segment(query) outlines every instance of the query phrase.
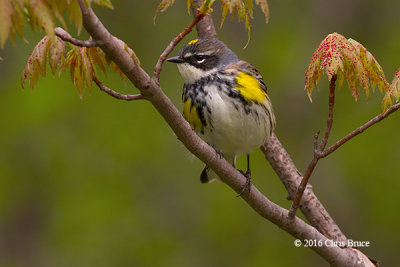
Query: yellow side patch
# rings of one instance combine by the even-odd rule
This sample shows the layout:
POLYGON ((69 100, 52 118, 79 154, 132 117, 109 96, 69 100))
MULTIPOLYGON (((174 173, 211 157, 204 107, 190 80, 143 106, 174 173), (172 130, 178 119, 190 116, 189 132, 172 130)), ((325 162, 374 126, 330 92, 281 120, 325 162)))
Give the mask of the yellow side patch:
POLYGON ((194 44, 199 41, 199 39, 195 39, 193 40, 188 42, 187 44, 190 45, 194 44))
POLYGON ((183 107, 183 115, 184 117, 189 123, 192 127, 194 129, 198 128, 198 127, 202 126, 201 120, 200 119, 197 113, 196 107, 193 105, 190 99, 185 100, 187 101, 184 100, 183 107))
POLYGON ((236 78, 237 88, 236 88, 247 101, 252 102, 265 102, 267 95, 265 91, 261 88, 259 83, 256 79, 255 77, 250 74, 245 72, 240 72, 236 78))

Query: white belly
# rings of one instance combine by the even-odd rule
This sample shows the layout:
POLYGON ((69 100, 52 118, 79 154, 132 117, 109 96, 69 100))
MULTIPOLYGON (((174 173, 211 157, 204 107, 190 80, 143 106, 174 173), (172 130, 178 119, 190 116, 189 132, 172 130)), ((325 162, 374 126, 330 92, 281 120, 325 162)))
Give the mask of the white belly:
POLYGON ((231 101, 231 98, 224 93, 220 91, 214 86, 210 86, 207 97, 209 106, 211 112, 206 115, 208 122, 214 127, 208 127, 202 136, 204 140, 218 148, 222 153, 229 155, 238 156, 249 153, 256 148, 260 147, 270 135, 271 127, 270 119, 263 106, 253 103, 249 108, 250 112, 246 113, 242 103, 237 100, 231 101))

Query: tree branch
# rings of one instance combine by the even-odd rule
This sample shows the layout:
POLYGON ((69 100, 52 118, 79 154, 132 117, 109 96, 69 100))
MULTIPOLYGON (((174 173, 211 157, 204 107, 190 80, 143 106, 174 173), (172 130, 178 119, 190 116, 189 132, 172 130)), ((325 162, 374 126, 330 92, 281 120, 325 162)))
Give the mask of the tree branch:
MULTIPOLYGON (((128 78, 154 106, 163 117, 172 129, 178 138, 191 152, 205 163, 220 176, 223 181, 238 193, 246 182, 246 178, 224 159, 219 157, 212 148, 193 132, 189 124, 187 123, 168 97, 164 94, 159 86, 140 66, 135 63, 123 49, 118 45, 113 37, 106 29, 93 12, 91 8, 85 9, 82 0, 78 0, 82 11, 84 27, 93 38, 93 39, 102 41, 100 47, 110 59, 114 61, 128 78)), ((329 240, 314 228, 297 217, 291 221, 287 220, 288 211, 270 201, 253 186, 252 190, 249 193, 245 192, 242 197, 256 212, 277 225, 300 240, 309 239, 315 239, 323 241, 321 246, 315 246, 311 248, 333 265, 344 266, 359 266, 366 265, 370 266, 370 261, 362 254, 358 250, 349 248, 345 249, 333 246, 327 246, 325 241, 329 240)))
POLYGON ((63 29, 59 27, 55 28, 55 34, 63 40, 72 44, 76 46, 83 47, 93 47, 98 46, 98 43, 92 40, 87 40, 85 41, 76 39, 71 36, 68 32, 63 29))
POLYGON ((341 139, 324 151, 323 152, 320 156, 322 158, 326 157, 340 147, 345 143, 350 140, 354 137, 363 132, 370 127, 374 125, 382 120, 386 118, 391 114, 399 109, 400 109, 400 103, 398 103, 393 105, 387 110, 382 114, 380 114, 375 117, 363 125, 359 127, 341 139))
MULTIPOLYGON (((211 15, 211 13, 210 13, 205 17, 196 25, 198 36, 201 38, 213 39, 217 39, 216 29, 215 28, 211 15)), ((197 8, 201 6, 203 0, 194 0, 194 6, 191 8, 194 15, 197 10, 197 8)))
POLYGON ((177 36, 173 39, 160 56, 158 60, 154 69, 153 79, 154 79, 158 82, 159 82, 160 74, 162 66, 162 65, 167 58, 170 53, 174 48, 187 34, 191 32, 193 28, 205 15, 201 14, 197 9, 197 14, 191 23, 177 36))
POLYGON ((292 220, 295 215, 300 204, 301 199, 304 193, 304 191, 313 171, 315 168, 327 144, 330 133, 332 127, 333 119, 333 112, 335 97, 335 85, 337 76, 336 74, 332 76, 330 84, 329 105, 329 109, 326 129, 324 137, 319 147, 318 142, 319 131, 314 136, 314 151, 312 160, 309 164, 307 169, 299 186, 295 197, 289 212, 289 216, 292 220))
POLYGON ((94 76, 93 80, 99 88, 100 89, 105 92, 109 95, 117 99, 129 101, 136 100, 140 100, 145 98, 140 94, 128 95, 124 95, 117 92, 107 87, 99 80, 95 77, 94 76))

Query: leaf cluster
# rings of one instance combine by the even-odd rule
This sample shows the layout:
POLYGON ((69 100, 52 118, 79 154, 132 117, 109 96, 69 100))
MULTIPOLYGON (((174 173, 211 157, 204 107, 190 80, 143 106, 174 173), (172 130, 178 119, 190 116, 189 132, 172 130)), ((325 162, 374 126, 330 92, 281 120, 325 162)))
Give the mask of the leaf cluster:
MULTIPOLYGON (((246 45, 250 42, 251 36, 251 20, 253 17, 253 0, 220 0, 222 5, 222 13, 221 28, 228 13, 232 14, 232 19, 237 12, 239 22, 244 21, 245 27, 248 33, 248 41, 246 45)), ((259 5, 262 11, 265 15, 265 19, 267 24, 269 21, 270 13, 269 6, 267 0, 255 0, 256 5, 259 5)), ((203 0, 201 7, 197 7, 192 0, 187 0, 187 6, 189 14, 192 6, 199 8, 200 11, 207 7, 212 11, 211 7, 215 0, 203 0)), ((158 13, 166 11, 168 8, 174 4, 175 0, 162 0, 157 8, 156 13, 154 17, 154 23, 158 13)), ((206 12, 202 14, 208 14, 206 12)))
POLYGON ((369 95, 369 87, 373 90, 377 87, 382 92, 387 92, 382 102, 382 107, 384 112, 392 103, 392 99, 395 93, 399 93, 400 82, 400 76, 395 85, 389 85, 386 79, 382 68, 372 54, 361 44, 355 40, 351 39, 346 39, 344 36, 337 33, 331 33, 321 43, 313 55, 305 75, 305 89, 311 101, 311 94, 314 88, 316 88, 321 76, 323 69, 331 82, 333 75, 337 75, 337 79, 339 83, 340 88, 345 80, 346 80, 355 100, 357 100, 359 93, 361 87, 364 91, 368 101, 369 95))
MULTIPOLYGON (((54 41, 55 36, 54 31, 58 21, 64 28, 67 28, 66 22, 63 15, 67 12, 69 21, 75 25, 80 33, 82 22, 81 12, 77 1, 73 0, 0 0, 0 47, 3 47, 8 37, 11 37, 12 41, 15 42, 15 36, 18 35, 22 38, 24 38, 23 31, 24 25, 29 24, 34 29, 44 29, 47 35, 51 37, 54 41)), ((113 8, 110 0, 85 0, 85 3, 88 7, 92 2, 98 5, 113 8)))
MULTIPOLYGON (((28 80, 32 91, 36 84, 40 75, 46 77, 47 61, 49 64, 53 75, 58 72, 60 74, 69 68, 71 79, 78 90, 80 96, 83 97, 83 93, 85 86, 91 93, 93 78, 97 76, 97 71, 96 66, 105 74, 107 74, 106 69, 107 65, 112 70, 118 72, 124 80, 126 77, 113 61, 108 59, 102 50, 97 47, 79 47, 69 43, 69 52, 65 43, 60 37, 56 37, 54 42, 50 36, 45 36, 34 48, 27 61, 21 80, 22 89, 28 80)), ((124 49, 137 64, 141 64, 140 63, 133 50, 126 44, 122 41, 114 37, 119 45, 124 49)))

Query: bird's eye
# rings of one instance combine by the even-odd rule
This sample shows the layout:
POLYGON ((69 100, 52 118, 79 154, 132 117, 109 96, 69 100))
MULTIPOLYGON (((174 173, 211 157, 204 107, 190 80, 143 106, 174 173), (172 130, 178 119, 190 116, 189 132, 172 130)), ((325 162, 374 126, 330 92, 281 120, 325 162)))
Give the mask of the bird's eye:
POLYGON ((204 62, 206 58, 204 57, 206 56, 200 55, 195 55, 194 57, 198 64, 200 64, 204 62))

